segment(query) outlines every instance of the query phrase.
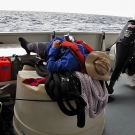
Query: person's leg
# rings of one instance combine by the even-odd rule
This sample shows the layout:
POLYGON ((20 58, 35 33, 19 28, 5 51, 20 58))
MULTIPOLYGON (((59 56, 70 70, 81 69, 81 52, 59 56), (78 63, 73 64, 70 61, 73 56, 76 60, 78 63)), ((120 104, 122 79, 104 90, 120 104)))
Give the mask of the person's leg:
POLYGON ((36 46, 35 44, 33 47, 33 49, 37 51, 36 53, 38 54, 41 59, 45 59, 46 62, 46 48, 48 44, 48 42, 42 43, 43 42, 38 42, 36 46), (36 47, 36 48, 35 49, 35 47, 36 47))
POLYGON ((19 38, 18 41, 19 39, 20 43, 21 47, 24 48, 28 55, 29 54, 30 54, 31 51, 27 48, 28 43, 24 38, 20 37, 19 38))
POLYGON ((26 50, 27 54, 30 54, 30 52, 34 52, 38 54, 36 55, 39 55, 40 58, 45 59, 46 58, 45 51, 48 44, 48 42, 45 43, 37 42, 30 43, 25 40, 24 38, 20 37, 19 36, 19 40, 21 44, 22 48, 24 48, 26 50))

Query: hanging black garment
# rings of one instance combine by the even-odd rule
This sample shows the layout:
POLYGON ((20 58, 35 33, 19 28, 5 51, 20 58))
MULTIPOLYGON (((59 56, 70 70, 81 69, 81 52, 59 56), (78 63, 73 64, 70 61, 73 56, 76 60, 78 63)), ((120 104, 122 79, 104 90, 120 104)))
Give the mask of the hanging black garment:
POLYGON ((116 62, 114 70, 111 76, 110 83, 108 87, 108 93, 111 94, 112 94, 114 90, 113 89, 113 88, 115 84, 116 80, 118 80, 118 79, 120 75, 123 70, 123 69, 127 62, 131 59, 134 54, 135 48, 135 20, 131 20, 129 21, 128 21, 126 25, 123 29, 117 40, 116 45, 116 62))

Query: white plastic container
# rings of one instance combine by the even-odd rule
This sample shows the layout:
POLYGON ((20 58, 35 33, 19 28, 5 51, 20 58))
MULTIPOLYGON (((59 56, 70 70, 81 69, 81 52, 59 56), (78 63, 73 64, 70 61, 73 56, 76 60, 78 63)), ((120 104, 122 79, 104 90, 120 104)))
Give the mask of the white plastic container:
MULTIPOLYGON (((77 127, 77 116, 68 116, 63 113, 59 108, 56 102, 41 102, 23 101, 19 101, 19 100, 15 102, 14 112, 13 123, 14 128, 17 135, 102 135, 104 127, 104 109, 96 118, 92 119, 91 119, 88 112, 86 112, 86 115, 85 126, 82 128, 77 127)), ((39 78, 39 77, 35 71, 27 71, 23 70, 18 72, 17 83, 16 98, 32 99, 41 100, 50 100, 49 96, 47 95, 43 84, 41 84, 37 87, 35 86, 25 85, 22 81, 27 78, 39 78)))

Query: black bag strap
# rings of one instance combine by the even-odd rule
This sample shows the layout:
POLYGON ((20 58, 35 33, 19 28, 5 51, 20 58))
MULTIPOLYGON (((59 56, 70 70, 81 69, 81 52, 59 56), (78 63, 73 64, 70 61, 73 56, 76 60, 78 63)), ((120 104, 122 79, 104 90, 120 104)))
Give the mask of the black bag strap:
POLYGON ((63 97, 61 91, 61 84, 60 79, 57 73, 53 73, 53 77, 55 81, 55 97, 59 107, 64 114, 71 116, 73 116, 77 114, 76 112, 72 111, 67 108, 66 107, 64 103, 66 100, 64 102, 63 97))
MULTIPOLYGON (((66 77, 64 78, 63 76, 62 80, 65 80, 61 82, 61 90, 63 95, 66 100, 66 97, 68 101, 70 98, 75 100, 76 106, 76 110, 75 110, 77 113, 77 126, 81 128, 85 126, 85 109, 86 103, 82 97, 80 96, 81 94, 81 86, 80 81, 73 72, 68 71, 64 72, 66 77)), ((70 104, 73 109, 75 108, 70 104)))
POLYGON ((69 83, 71 78, 70 78, 64 74, 61 74, 60 72, 59 77, 60 75, 61 85, 61 89, 62 95, 65 100, 65 101, 70 109, 74 112, 77 113, 77 109, 75 108, 74 107, 73 105, 72 107, 72 103, 71 105, 70 100, 73 100, 73 98, 70 94, 70 83, 69 83))
POLYGON ((27 59, 29 60, 24 62, 23 61, 22 66, 26 65, 30 66, 35 67, 35 69, 38 75, 42 77, 43 77, 47 76, 51 73, 49 72, 48 71, 43 63, 44 61, 44 60, 34 57, 35 58, 27 59))
POLYGON ((55 83, 53 79, 53 74, 51 73, 48 78, 47 77, 44 87, 45 85, 45 89, 50 98, 54 101, 56 101, 54 90, 55 83))
POLYGON ((86 103, 80 95, 81 95, 81 86, 80 81, 73 73, 69 71, 64 71, 66 72, 55 73, 51 73, 46 81, 45 86, 46 91, 48 95, 49 95, 52 100, 56 101, 61 111, 65 114, 69 116, 72 116, 77 115, 77 126, 81 128, 84 127, 85 123, 85 109, 86 103), (73 100, 74 100, 76 105, 77 106, 74 106, 69 102, 73 100))
POLYGON ((35 68, 38 75, 42 77, 48 76, 50 73, 46 68, 45 65, 41 64, 43 65, 40 64, 39 65, 35 65, 35 68))
POLYGON ((81 100, 75 99, 75 101, 77 105, 77 126, 81 128, 85 126, 85 109, 84 105, 79 101, 81 100))

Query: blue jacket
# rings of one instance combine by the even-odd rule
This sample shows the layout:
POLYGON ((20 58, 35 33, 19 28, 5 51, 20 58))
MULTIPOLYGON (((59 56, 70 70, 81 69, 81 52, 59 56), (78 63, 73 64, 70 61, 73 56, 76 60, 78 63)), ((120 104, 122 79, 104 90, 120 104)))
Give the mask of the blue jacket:
MULTIPOLYGON (((58 40, 60 40, 62 42, 64 39, 64 37, 57 37, 55 38, 51 41, 49 42, 47 47, 46 50, 47 58, 46 63, 47 63, 46 67, 49 72, 58 72, 67 70, 74 71, 79 71, 81 70, 80 65, 77 59, 71 52, 69 49, 66 49, 66 50, 62 47, 58 48, 60 49, 54 48, 52 48, 53 41, 58 40), (59 58, 58 59, 59 54, 61 54, 64 50, 64 54, 59 58)), ((86 56, 87 57, 89 53, 81 44, 77 44, 77 46, 78 46, 80 50, 83 54, 86 60, 86 56)))

